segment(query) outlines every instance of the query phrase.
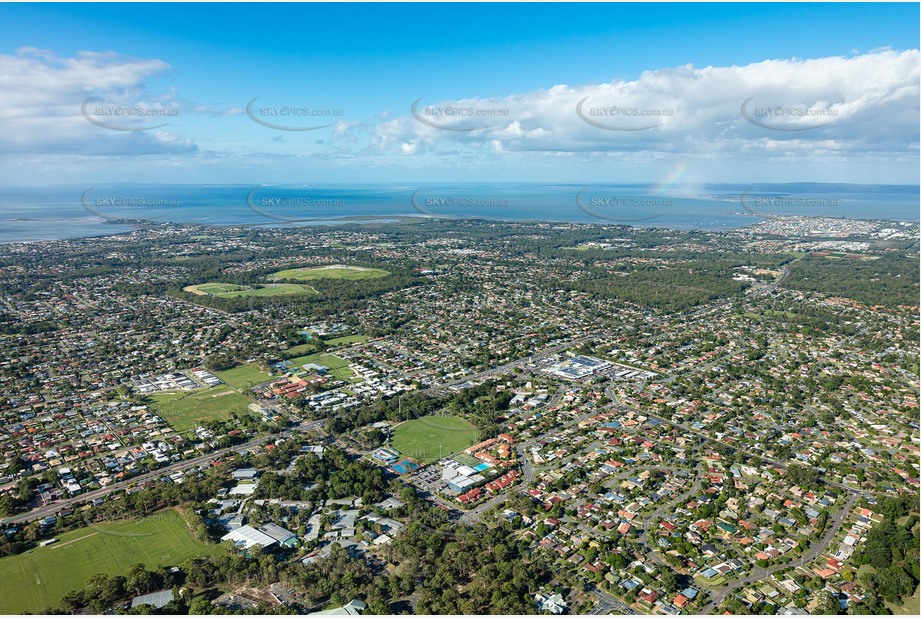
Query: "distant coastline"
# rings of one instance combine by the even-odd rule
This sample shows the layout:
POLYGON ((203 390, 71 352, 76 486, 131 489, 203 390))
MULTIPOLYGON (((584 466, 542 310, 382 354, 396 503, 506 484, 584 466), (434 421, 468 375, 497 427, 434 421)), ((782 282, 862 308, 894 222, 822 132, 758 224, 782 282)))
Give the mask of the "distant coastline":
POLYGON ((539 184, 517 183, 487 184, 480 183, 415 186, 402 183, 357 185, 146 185, 126 184, 91 187, 62 186, 0 190, 0 206, 5 217, 0 218, 0 244, 109 236, 167 223, 224 227, 231 226, 271 227, 293 225, 345 225, 351 223, 381 223, 433 218, 616 224, 674 229, 728 230, 746 227, 771 217, 796 216, 919 222, 919 187, 915 185, 853 185, 810 183, 678 185, 574 183, 539 184))

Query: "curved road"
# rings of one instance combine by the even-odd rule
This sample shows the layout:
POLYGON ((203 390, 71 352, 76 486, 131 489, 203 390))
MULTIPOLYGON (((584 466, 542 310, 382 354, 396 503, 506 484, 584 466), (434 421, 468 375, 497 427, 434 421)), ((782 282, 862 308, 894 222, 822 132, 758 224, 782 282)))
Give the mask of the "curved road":
POLYGON ((637 539, 639 543, 646 547, 646 555, 663 565, 668 565, 650 545, 649 547, 648 538, 649 527, 653 521, 661 517, 662 513, 666 511, 671 511, 680 503, 689 499, 700 490, 702 479, 702 472, 701 467, 702 461, 699 457, 699 453, 702 443, 698 443, 691 451, 697 455, 698 459, 695 468, 695 476, 693 484, 686 490, 658 509, 645 519, 642 525, 642 530, 637 539))
POLYGON ((834 538, 836 533, 855 504, 858 498, 858 494, 851 494, 849 500, 834 518, 830 527, 821 541, 811 547, 799 558, 793 561, 766 568, 757 568, 745 577, 711 593, 711 601, 700 610, 700 614, 708 614, 718 607, 731 592, 746 585, 763 580, 781 570, 791 567, 799 567, 809 563, 822 554, 834 538))

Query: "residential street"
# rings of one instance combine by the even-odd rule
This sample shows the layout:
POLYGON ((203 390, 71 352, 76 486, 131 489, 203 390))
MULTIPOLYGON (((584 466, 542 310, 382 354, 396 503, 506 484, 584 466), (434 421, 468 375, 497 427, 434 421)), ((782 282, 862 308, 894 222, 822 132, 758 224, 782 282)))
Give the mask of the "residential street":
POLYGON ((721 604, 728 594, 737 589, 748 584, 766 579, 776 572, 787 568, 804 566, 822 554, 833 540, 835 535, 845 519, 858 500, 858 494, 851 494, 847 502, 832 520, 831 525, 820 542, 812 546, 799 558, 791 562, 787 562, 766 568, 757 568, 744 578, 733 582, 718 590, 711 593, 711 601, 701 609, 701 614, 708 614, 721 604))

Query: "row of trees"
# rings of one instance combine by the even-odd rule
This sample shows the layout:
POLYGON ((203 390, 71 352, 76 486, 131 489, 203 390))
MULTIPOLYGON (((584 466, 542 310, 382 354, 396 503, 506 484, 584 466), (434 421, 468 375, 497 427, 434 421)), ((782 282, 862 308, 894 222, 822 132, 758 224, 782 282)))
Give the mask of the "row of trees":
MULTIPOLYGON (((59 605, 60 612, 71 613, 87 607, 99 615, 120 602, 126 602, 132 597, 171 587, 178 582, 174 581, 174 574, 164 567, 149 571, 142 563, 132 565, 123 575, 110 576, 102 573, 91 576, 82 590, 69 592, 62 599, 59 605)), ((178 613, 182 606, 178 601, 172 607, 166 608, 162 613, 178 613)), ((174 595, 175 602, 179 595, 174 595)))
MULTIPOLYGON (((43 526, 37 520, 20 528, 14 533, 0 535, 0 556, 18 554, 31 548, 41 539, 89 524, 140 517, 168 507, 196 505, 215 496, 221 488, 230 484, 226 470, 242 466, 246 462, 250 465, 265 468, 279 467, 300 451, 304 439, 291 439, 248 459, 236 455, 225 460, 224 465, 208 468, 205 473, 196 477, 187 477, 183 483, 153 483, 139 491, 121 494, 119 499, 106 501, 98 505, 88 505, 68 515, 58 515, 56 523, 50 526, 43 526)), ((187 516, 194 533, 203 540, 208 539, 208 533, 202 519, 190 508, 187 516)), ((29 484, 35 483, 34 478, 23 482, 29 484)))

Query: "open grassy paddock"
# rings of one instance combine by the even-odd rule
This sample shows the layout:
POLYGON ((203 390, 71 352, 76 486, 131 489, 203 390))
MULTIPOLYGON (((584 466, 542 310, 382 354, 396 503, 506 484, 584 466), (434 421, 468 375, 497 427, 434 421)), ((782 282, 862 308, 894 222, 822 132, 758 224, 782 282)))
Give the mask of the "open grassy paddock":
POLYGON ((289 269, 277 272, 271 276, 275 279, 290 279, 304 281, 323 279, 335 279, 358 280, 368 279, 389 276, 390 272, 380 269, 339 265, 332 266, 289 269))
POLYGON ((210 295, 229 298, 259 296, 282 296, 300 294, 319 294, 314 288, 308 285, 292 284, 259 284, 252 286, 244 286, 226 283, 205 283, 184 288, 184 290, 198 295, 210 295))
POLYGON ((205 421, 229 419, 232 412, 249 413, 247 406, 252 402, 249 398, 227 386, 212 387, 191 392, 186 392, 155 394, 150 396, 153 402, 152 409, 178 432, 192 430, 205 421))
POLYGON ((435 461, 441 457, 464 449, 478 441, 480 433, 473 425, 460 417, 432 415, 404 422, 395 427, 391 444, 402 454, 424 463, 435 461))
POLYGON ((358 343, 364 343, 368 341, 369 337, 365 335, 352 335, 329 339, 324 339, 322 342, 328 346, 336 347, 358 343))
POLYGON ((316 343, 306 343, 297 345, 290 347, 283 351, 284 355, 289 357, 302 356, 306 356, 305 352, 316 352, 317 348, 316 343))
POLYGON ((257 365, 247 363, 228 370, 215 372, 215 375, 223 381, 233 387, 239 389, 246 389, 254 385, 262 383, 271 380, 271 376, 260 369, 257 365))
POLYGON ((214 282, 215 283, 208 283, 187 287, 188 291, 195 293, 219 295, 245 289, 244 286, 234 284, 214 282))
POLYGON ((194 538, 179 510, 167 509, 144 518, 96 524, 60 534, 56 543, 14 556, 0 558, 0 581, 4 582, 3 593, 0 597, 0 613, 7 614, 37 613, 43 609, 56 607, 64 594, 75 589, 82 589, 90 576, 97 573, 113 575, 123 574, 132 564, 143 563, 149 567, 177 565, 193 556, 206 555, 217 555, 225 551, 220 545, 203 543, 194 538))

